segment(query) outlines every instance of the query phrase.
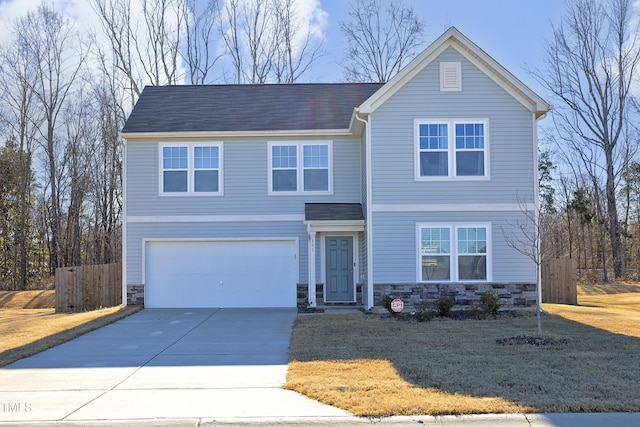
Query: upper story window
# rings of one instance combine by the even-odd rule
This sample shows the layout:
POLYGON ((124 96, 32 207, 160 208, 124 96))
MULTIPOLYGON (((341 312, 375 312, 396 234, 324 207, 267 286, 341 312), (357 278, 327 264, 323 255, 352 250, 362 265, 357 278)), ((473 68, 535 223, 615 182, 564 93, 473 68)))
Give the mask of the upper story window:
POLYGON ((161 173, 160 178, 160 194, 183 195, 222 195, 222 144, 211 144, 196 143, 192 144, 161 145, 160 150, 161 173))
POLYGON ((471 281, 489 281, 489 258, 490 252, 488 248, 490 229, 489 224, 418 224, 418 281, 428 282, 471 281))
POLYGON ((294 143, 288 142, 269 142, 269 194, 328 193, 332 192, 332 144, 328 142, 311 141, 294 143))
POLYGON ((415 176, 417 180, 457 178, 466 179, 488 178, 487 166, 488 162, 488 121, 484 119, 480 120, 472 119, 468 120, 439 120, 435 121, 417 120, 415 129, 416 141, 415 176))

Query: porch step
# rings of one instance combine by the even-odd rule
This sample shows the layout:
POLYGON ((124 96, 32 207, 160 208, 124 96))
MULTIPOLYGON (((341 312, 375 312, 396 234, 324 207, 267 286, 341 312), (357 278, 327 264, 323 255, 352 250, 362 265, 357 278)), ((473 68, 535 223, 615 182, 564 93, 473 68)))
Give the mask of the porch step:
POLYGON ((329 305, 321 304, 316 307, 317 310, 324 310, 324 313, 329 314, 340 314, 359 313, 363 310, 363 305, 359 304, 360 305, 350 304, 340 304, 332 305, 334 304, 329 305))

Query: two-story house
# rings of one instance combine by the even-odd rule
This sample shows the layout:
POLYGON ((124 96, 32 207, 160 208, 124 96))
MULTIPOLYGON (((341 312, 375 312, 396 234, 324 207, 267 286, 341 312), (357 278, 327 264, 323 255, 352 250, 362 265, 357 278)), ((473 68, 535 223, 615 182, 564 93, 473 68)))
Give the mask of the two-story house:
POLYGON ((146 307, 294 307, 303 300, 310 304, 354 304, 369 308, 380 304, 383 294, 392 294, 410 303, 438 298, 444 292, 463 304, 476 300, 482 291, 495 291, 506 305, 534 305, 536 272, 535 263, 507 244, 506 234, 520 232, 515 225, 527 220, 521 208, 537 204, 537 120, 549 112, 549 105, 455 28, 449 29, 386 84, 343 83, 339 84, 236 85, 145 87, 121 134, 125 140, 123 247, 123 293, 130 304, 143 301, 146 307))

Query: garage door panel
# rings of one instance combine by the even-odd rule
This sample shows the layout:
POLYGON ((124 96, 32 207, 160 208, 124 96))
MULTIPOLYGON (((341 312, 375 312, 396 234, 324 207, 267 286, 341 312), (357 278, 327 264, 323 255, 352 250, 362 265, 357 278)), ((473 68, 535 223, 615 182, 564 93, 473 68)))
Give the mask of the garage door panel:
POLYGON ((168 242, 146 242, 146 267, 145 306, 153 307, 296 307, 296 296, 297 246, 295 241, 224 241, 206 242, 202 241, 168 242))

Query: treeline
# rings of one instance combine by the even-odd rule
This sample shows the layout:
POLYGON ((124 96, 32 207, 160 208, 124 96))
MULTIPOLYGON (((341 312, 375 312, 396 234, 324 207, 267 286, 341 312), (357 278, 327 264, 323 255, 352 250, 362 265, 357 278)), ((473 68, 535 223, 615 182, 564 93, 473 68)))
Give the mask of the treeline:
POLYGON ((573 0, 559 26, 553 28, 553 37, 546 43, 546 68, 532 73, 551 95, 554 102, 553 125, 545 135, 550 150, 539 157, 542 204, 541 219, 544 255, 568 255, 576 259, 581 269, 601 270, 597 273, 605 280, 624 277, 640 264, 639 204, 640 168, 637 157, 640 135, 638 127, 640 108, 634 93, 640 86, 640 19, 632 1, 626 0, 612 0, 605 2, 593 0, 573 0))
POLYGON ((575 176, 557 173, 557 166, 549 161, 550 156, 549 151, 544 151, 539 164, 542 180, 541 231, 544 255, 554 257, 569 256, 577 261, 578 268, 586 281, 608 281, 618 278, 629 280, 638 280, 640 269, 640 163, 631 160, 622 173, 617 196, 618 209, 621 214, 620 223, 620 258, 622 262, 621 274, 616 274, 611 253, 611 240, 606 201, 606 193, 599 182, 586 174, 575 176), (555 175, 546 175, 549 169, 555 171, 555 175), (553 176, 557 177, 551 182, 553 176))
POLYGON ((90 45, 85 43, 71 23, 58 12, 44 4, 13 23, 11 41, 0 47, 0 120, 3 142, 0 152, 1 175, 0 182, 0 285, 6 289, 24 289, 37 278, 50 276, 58 266, 114 262, 121 258, 120 225, 122 208, 122 148, 118 133, 124 122, 125 112, 121 106, 124 93, 115 75, 97 75, 90 70, 90 45))

